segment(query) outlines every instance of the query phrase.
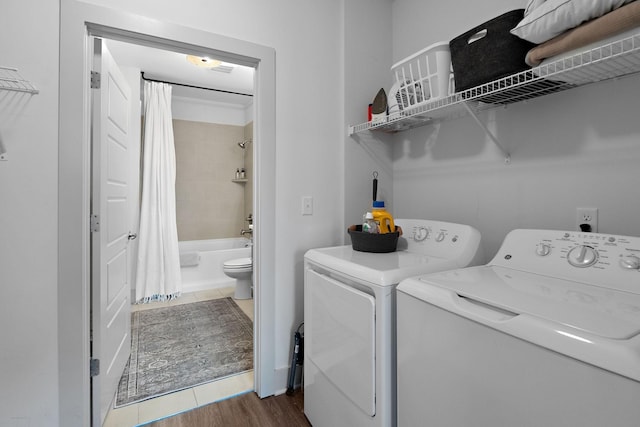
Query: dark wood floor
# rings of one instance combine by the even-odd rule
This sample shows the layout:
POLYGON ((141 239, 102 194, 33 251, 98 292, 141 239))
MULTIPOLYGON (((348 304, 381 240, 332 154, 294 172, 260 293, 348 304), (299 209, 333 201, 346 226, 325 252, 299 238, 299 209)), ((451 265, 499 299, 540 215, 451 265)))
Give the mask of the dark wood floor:
POLYGON ((299 388, 292 396, 282 395, 260 399, 256 393, 252 392, 194 409, 190 411, 145 425, 145 427, 213 427, 217 426, 234 427, 248 427, 252 426, 267 427, 302 427, 311 426, 304 415, 303 410, 303 392, 299 388))

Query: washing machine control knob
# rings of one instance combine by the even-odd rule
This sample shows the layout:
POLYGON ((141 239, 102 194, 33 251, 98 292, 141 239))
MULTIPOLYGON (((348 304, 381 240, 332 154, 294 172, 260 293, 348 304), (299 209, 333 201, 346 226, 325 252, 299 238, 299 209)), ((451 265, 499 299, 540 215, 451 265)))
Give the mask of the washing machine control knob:
POLYGON ((627 255, 621 257, 619 263, 622 268, 633 270, 636 270, 640 269, 640 257, 633 255, 627 255))
POLYGON ((445 232, 442 232, 442 231, 437 235, 436 240, 438 242, 442 242, 444 240, 445 236, 445 232))
POLYGON ((598 253, 593 247, 585 245, 581 245, 575 247, 570 250, 567 256, 568 262, 573 266, 582 268, 591 266, 595 264, 598 260, 598 253))
POLYGON ((539 256, 546 256, 550 254, 551 250, 551 246, 547 243, 539 243, 536 248, 536 254, 539 256))

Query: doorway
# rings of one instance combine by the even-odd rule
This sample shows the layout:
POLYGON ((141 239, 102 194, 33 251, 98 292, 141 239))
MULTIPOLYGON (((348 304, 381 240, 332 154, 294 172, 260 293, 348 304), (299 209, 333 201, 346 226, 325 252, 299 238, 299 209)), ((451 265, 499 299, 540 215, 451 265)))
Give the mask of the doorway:
POLYGON ((89 37, 98 36, 193 54, 205 54, 256 68, 256 102, 254 123, 255 155, 255 194, 261 194, 259 199, 254 196, 254 249, 256 258, 254 268, 256 329, 254 337, 255 367, 255 391, 261 398, 274 394, 274 350, 272 345, 274 333, 274 304, 275 204, 275 54, 273 49, 247 42, 71 0, 61 1, 60 67, 59 202, 59 296, 60 424, 68 426, 85 426, 90 424, 89 369, 90 268, 89 264, 90 168, 89 155, 90 149, 89 78, 91 51, 89 37))
MULTIPOLYGON (((129 292, 129 284, 123 282, 119 292, 105 292, 123 304, 93 298, 92 359, 99 359, 104 369, 92 382, 94 423, 106 426, 135 425, 164 417, 253 389, 253 363, 218 379, 186 370, 190 360, 174 360, 178 363, 133 365, 126 369, 127 388, 122 387, 123 363, 129 356, 129 340, 133 346, 129 364, 149 359, 139 357, 141 349, 137 322, 109 321, 107 307, 115 307, 117 319, 130 318, 132 311, 137 319, 150 309, 183 310, 177 307, 195 307, 220 298, 231 299, 252 321, 254 317, 253 299, 235 299, 233 280, 222 273, 221 258, 250 254, 251 237, 239 233, 246 228, 245 219, 251 212, 252 198, 245 201, 245 189, 252 187, 252 182, 235 181, 230 165, 240 166, 252 178, 253 149, 248 163, 244 157, 252 137, 253 78, 254 68, 225 63, 221 69, 193 64, 189 55, 102 38, 93 43, 94 49, 102 52, 101 61, 94 61, 94 73, 100 69, 100 88, 93 91, 94 95, 106 91, 106 99, 113 101, 126 87, 131 94, 127 111, 110 117, 110 112, 121 104, 109 101, 106 113, 94 102, 92 129, 97 130, 122 117, 115 129, 127 129, 130 138, 117 142, 112 138, 94 137, 94 165, 101 165, 101 157, 115 160, 117 165, 105 169, 122 171, 121 175, 107 181, 128 195, 128 213, 121 209, 106 209, 101 216, 101 232, 92 234, 94 241, 111 234, 111 224, 121 224, 121 231, 113 236, 119 242, 126 242, 127 231, 138 239, 128 240, 123 256, 129 251, 126 276, 134 289, 136 273, 137 242, 147 237, 136 228, 140 214, 141 153, 148 151, 139 139, 143 99, 142 81, 159 81, 171 86, 171 110, 176 161, 176 222, 181 254, 188 247, 199 248, 197 265, 182 266, 182 287, 180 296, 170 301, 153 301, 136 305, 136 290, 131 288, 131 299, 122 298, 121 294, 129 292), (149 378, 171 378, 181 368, 183 382, 172 391, 171 382, 156 392, 154 398, 140 399, 145 387, 154 388, 149 378), (227 245, 231 242, 242 249, 207 251, 207 246, 227 245), (109 363, 107 355, 120 354, 119 363, 109 363), (119 325, 118 333, 101 333, 108 330, 107 325, 119 325), (111 339, 104 343, 98 338, 121 336, 123 341, 111 339), (116 408, 111 404, 117 389, 116 408), (116 147, 105 151, 101 146, 116 147), (128 405, 138 405, 137 411, 128 405)), ((225 357, 211 357, 208 372, 230 371, 225 357)), ((229 338, 236 325, 213 319, 218 326, 216 336, 229 338)), ((174 332, 174 323, 157 323, 153 330, 165 338, 174 332)), ((96 250, 93 256, 94 278, 97 271, 113 271, 112 264, 95 259, 96 250)), ((178 350, 168 346, 162 361, 173 360, 178 350)), ((201 343, 202 354, 194 357, 210 357, 207 344, 201 343)), ((103 181, 96 175, 92 199, 95 205, 98 199, 95 184, 103 181)), ((218 344, 233 347, 236 342, 217 339, 218 344)), ((104 282, 93 283, 93 289, 104 289, 104 282)), ((111 289, 119 282, 109 279, 106 286, 111 289)), ((121 197, 104 202, 113 204, 121 197)))

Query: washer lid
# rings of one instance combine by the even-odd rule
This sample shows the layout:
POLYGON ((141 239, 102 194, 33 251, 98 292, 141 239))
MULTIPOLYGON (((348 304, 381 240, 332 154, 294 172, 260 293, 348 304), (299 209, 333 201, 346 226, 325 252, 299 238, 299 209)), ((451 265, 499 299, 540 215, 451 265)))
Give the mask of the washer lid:
POLYGON ((408 251, 399 251, 388 253, 377 253, 361 252, 353 250, 351 245, 308 250, 305 256, 305 260, 347 276, 357 281, 363 281, 380 286, 395 286, 402 280, 409 277, 458 267, 455 261, 408 251))
POLYGON ((397 290, 446 310, 533 343, 624 375, 640 381, 640 296, 635 294, 494 266, 480 266, 431 274, 406 280, 400 283, 397 290))

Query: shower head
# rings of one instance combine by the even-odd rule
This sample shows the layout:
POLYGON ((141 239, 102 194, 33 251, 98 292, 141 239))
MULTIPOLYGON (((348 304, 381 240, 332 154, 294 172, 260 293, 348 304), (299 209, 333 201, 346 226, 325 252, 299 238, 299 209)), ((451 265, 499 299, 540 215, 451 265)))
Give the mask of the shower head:
POLYGON ((246 149, 247 144, 251 143, 253 141, 251 140, 244 140, 246 141, 238 142, 238 146, 243 149, 246 149))

